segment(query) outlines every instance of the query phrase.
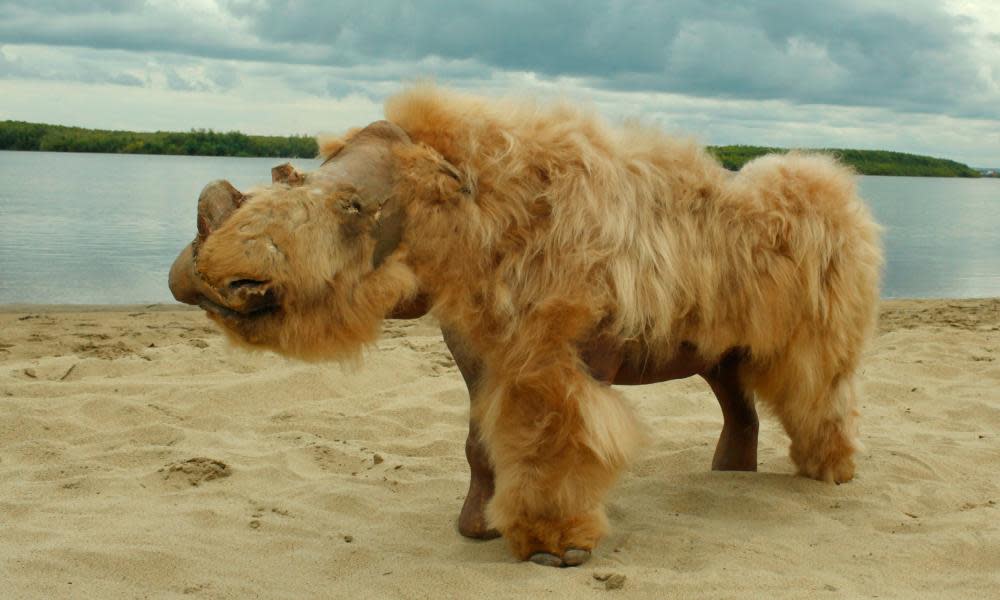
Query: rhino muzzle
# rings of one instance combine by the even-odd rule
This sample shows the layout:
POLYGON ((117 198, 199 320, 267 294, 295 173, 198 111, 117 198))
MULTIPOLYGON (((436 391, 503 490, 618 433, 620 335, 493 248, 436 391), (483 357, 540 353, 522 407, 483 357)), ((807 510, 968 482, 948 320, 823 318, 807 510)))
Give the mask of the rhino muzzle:
POLYGON ((224 317, 234 318, 258 315, 273 311, 278 305, 278 296, 270 282, 244 278, 234 279, 218 287, 209 286, 198 274, 196 265, 197 249, 213 232, 218 230, 225 222, 245 201, 246 197, 227 181, 220 180, 207 184, 199 196, 197 221, 198 231, 196 239, 183 250, 173 264, 169 276, 169 287, 175 299, 186 304, 199 305, 204 309, 224 317))

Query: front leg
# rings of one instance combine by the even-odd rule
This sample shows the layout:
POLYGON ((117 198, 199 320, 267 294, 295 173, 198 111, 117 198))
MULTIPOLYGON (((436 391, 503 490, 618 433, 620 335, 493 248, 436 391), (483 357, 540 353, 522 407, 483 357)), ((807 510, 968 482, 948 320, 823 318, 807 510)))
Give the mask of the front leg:
MULTIPOLYGON (((443 337, 465 381, 470 399, 470 420, 465 450, 471 473, 469 488, 458 520, 459 532, 465 537, 484 540, 494 539, 502 534, 496 529, 488 526, 485 512, 487 503, 493 498, 495 487, 495 476, 486 447, 479 430, 476 415, 476 407, 483 376, 483 365, 481 360, 455 330, 443 326, 442 331, 443 337)), ((580 357, 594 379, 606 384, 611 384, 622 361, 621 344, 609 335, 603 333, 589 338, 578 348, 580 357)))
POLYGON ((476 412, 475 407, 482 377, 482 363, 455 331, 443 327, 443 337, 466 383, 470 399, 470 421, 465 450, 471 473, 469 488, 458 521, 459 532, 465 537, 487 540, 499 537, 500 533, 486 524, 485 507, 494 494, 494 474, 486 448, 481 438, 475 416, 476 412))
POLYGON ((496 470, 496 492, 487 510, 489 522, 499 528, 517 558, 552 566, 572 566, 585 562, 607 529, 603 505, 604 495, 632 454, 642 435, 633 415, 617 392, 574 369, 575 371, 547 370, 539 373, 537 378, 499 381, 484 399, 482 425, 496 470))
POLYGON ((499 529, 518 558, 552 566, 574 566, 586 561, 608 527, 603 505, 604 495, 633 454, 645 435, 620 393, 593 378, 582 363, 579 349, 569 341, 575 323, 566 321, 572 310, 552 311, 556 314, 537 314, 538 322, 522 321, 525 333, 486 357, 486 378, 478 405, 479 423, 496 472, 494 497, 487 509, 488 522, 499 529))

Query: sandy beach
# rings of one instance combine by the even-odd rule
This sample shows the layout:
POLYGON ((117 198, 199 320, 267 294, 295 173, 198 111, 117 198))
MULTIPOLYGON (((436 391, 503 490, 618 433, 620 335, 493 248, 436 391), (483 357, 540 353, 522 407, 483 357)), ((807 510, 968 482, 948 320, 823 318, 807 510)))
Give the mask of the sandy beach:
POLYGON ((502 540, 479 542, 461 538, 454 526, 469 478, 463 450, 469 410, 464 384, 432 320, 388 321, 383 338, 360 365, 307 364, 231 348, 201 312, 174 306, 63 307, 7 306, 0 313, 0 598, 591 598, 987 598, 1000 596, 1000 300, 887 300, 863 370, 862 437, 866 446, 855 481, 838 487, 796 477, 787 456, 787 438, 773 418, 762 416, 758 473, 712 473, 709 466, 722 419, 711 391, 700 378, 624 389, 654 433, 653 441, 608 498, 612 531, 583 568, 559 570, 514 561, 502 540))

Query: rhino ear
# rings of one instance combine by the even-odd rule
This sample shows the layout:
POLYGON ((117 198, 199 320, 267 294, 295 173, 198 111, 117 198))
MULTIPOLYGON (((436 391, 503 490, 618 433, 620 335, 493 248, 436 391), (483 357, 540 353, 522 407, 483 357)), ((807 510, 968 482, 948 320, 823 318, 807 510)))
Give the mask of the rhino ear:
POLYGON ((372 235, 375 241, 372 263, 373 268, 378 268, 390 254, 396 250, 401 242, 404 231, 405 221, 405 212, 396 198, 391 198, 381 207, 376 216, 372 229, 372 235))
POLYGON ((458 185, 458 192, 463 195, 468 196, 472 196, 472 178, 462 172, 454 165, 442 158, 440 168, 442 174, 455 180, 458 185))
POLYGON ((440 178, 439 187, 441 191, 441 201, 454 200, 459 200, 473 197, 474 187, 472 178, 444 158, 439 158, 438 173, 440 178))

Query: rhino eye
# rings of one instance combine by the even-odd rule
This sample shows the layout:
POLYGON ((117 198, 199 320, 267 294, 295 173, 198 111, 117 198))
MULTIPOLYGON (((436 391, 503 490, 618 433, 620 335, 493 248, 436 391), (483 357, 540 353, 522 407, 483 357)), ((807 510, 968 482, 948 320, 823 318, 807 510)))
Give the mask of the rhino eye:
POLYGON ((362 210, 362 205, 360 199, 355 197, 348 200, 346 200, 341 203, 341 207, 344 212, 351 214, 359 214, 362 210))
POLYGON ((266 246, 269 252, 275 255, 284 256, 279 247, 275 244, 273 240, 269 239, 266 242, 266 246))

